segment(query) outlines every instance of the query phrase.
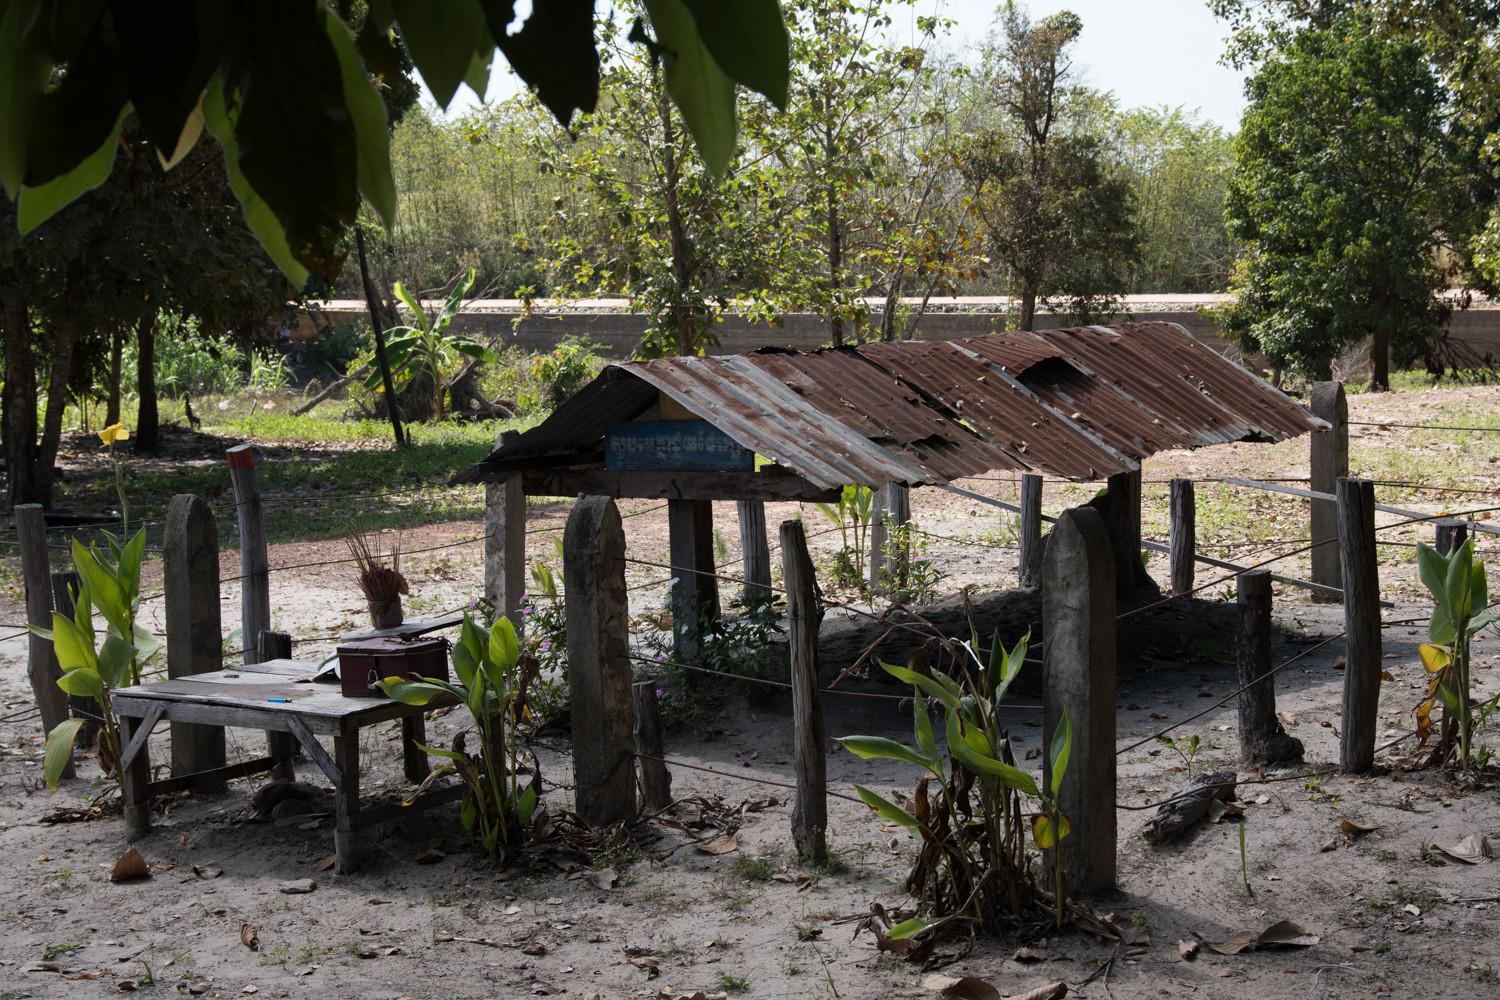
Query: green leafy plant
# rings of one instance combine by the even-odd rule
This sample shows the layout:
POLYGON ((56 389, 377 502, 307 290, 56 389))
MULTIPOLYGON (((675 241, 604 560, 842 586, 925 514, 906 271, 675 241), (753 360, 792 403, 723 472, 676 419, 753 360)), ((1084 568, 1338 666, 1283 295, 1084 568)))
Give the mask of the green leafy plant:
POLYGON ((845 485, 836 504, 817 503, 816 508, 838 527, 841 538, 841 548, 834 558, 834 576, 841 586, 859 586, 863 583, 868 533, 873 513, 874 491, 867 486, 845 485))
POLYGON ((640 673, 662 679, 662 712, 669 720, 699 723, 707 716, 709 707, 738 682, 707 675, 676 665, 681 648, 697 650, 690 665, 745 678, 765 678, 778 661, 785 603, 776 594, 744 595, 730 602, 718 619, 691 615, 674 634, 671 614, 664 614, 654 621, 666 627, 646 633, 641 644, 654 655, 653 663, 641 664, 640 673))
MULTIPOLYGON (((1007 734, 999 725, 997 709, 1025 659, 1030 634, 1006 651, 996 631, 986 660, 980 658, 977 632, 963 645, 975 667, 956 678, 934 668, 929 674, 885 663, 882 669, 913 687, 914 747, 881 737, 851 736, 838 739, 849 750, 864 759, 900 760, 924 768, 909 806, 898 805, 865 786, 855 785, 858 795, 882 819, 910 830, 923 842, 906 889, 923 902, 926 913, 890 928, 890 938, 907 937, 955 919, 971 919, 987 930, 998 929, 1005 915, 1019 920, 1034 899, 1024 842, 1025 817, 1021 795, 1039 801, 1041 810, 1032 813, 1031 832, 1037 848, 1052 849, 1070 832, 1069 819, 1061 813, 1058 800, 1071 748, 1071 721, 1065 709, 1049 749, 1050 778, 1045 789, 1014 763, 1007 734), (938 753, 928 706, 929 697, 943 707, 945 718, 948 767, 938 753), (927 790, 935 782, 939 793, 933 798, 927 790)), ((1063 923, 1064 901, 1060 860, 1054 850, 1057 924, 1063 923)))
POLYGON ((427 677, 410 680, 392 676, 375 682, 392 698, 407 704, 425 705, 445 694, 454 697, 469 710, 480 747, 474 754, 466 749, 467 731, 455 738, 452 749, 422 748, 444 759, 412 797, 440 776, 457 773, 467 789, 460 819, 494 862, 503 862, 508 852, 528 838, 540 800, 541 778, 537 768, 523 788, 519 772, 519 745, 515 728, 528 717, 527 692, 536 670, 535 660, 523 660, 514 627, 506 617, 498 617, 486 634, 467 611, 451 659, 459 683, 427 677))
POLYGON ((97 757, 106 776, 115 773, 121 750, 119 722, 110 704, 110 693, 120 686, 140 684, 142 666, 161 647, 156 638, 136 622, 140 596, 140 568, 145 548, 144 529, 122 543, 121 538, 128 534, 128 507, 124 495, 119 462, 112 445, 130 434, 118 423, 99 433, 105 447, 109 448, 122 509, 122 536, 103 531, 107 546, 103 551, 95 544, 85 547, 76 537, 71 544, 72 559, 81 583, 72 618, 54 611, 51 630, 30 626, 32 632, 51 641, 62 673, 57 685, 70 695, 93 698, 99 707, 100 719, 68 718, 48 732, 44 754, 44 774, 49 787, 54 790, 71 758, 78 731, 87 721, 98 721, 97 757), (94 609, 102 614, 108 626, 102 638, 95 634, 94 609))
POLYGON ((574 393, 604 365, 604 359, 595 354, 586 342, 565 342, 550 352, 538 355, 530 365, 531 384, 522 392, 518 402, 527 413, 551 410, 574 393))
MULTIPOLYGON (((413 314, 416 326, 399 326, 387 331, 390 337, 385 346, 396 386, 398 391, 425 369, 434 384, 432 410, 433 419, 441 421, 444 416, 444 396, 449 384, 449 373, 463 356, 497 364, 500 359, 492 350, 464 335, 449 332, 449 326, 461 307, 465 296, 475 281, 476 271, 471 267, 460 279, 436 315, 429 317, 418 300, 398 281, 394 286, 394 293, 413 314)), ((377 366, 365 379, 364 388, 374 389, 382 384, 382 376, 377 366)))
POLYGON ((883 547, 884 562, 877 577, 882 589, 895 602, 914 604, 927 604, 936 600, 939 586, 948 576, 947 570, 927 555, 927 538, 918 531, 912 523, 897 525, 888 520, 888 535, 883 547))
POLYGON ((1197 756, 1203 748, 1203 743, 1197 734, 1187 737, 1174 738, 1169 735, 1164 734, 1158 737, 1159 741, 1178 755, 1185 765, 1187 776, 1191 778, 1197 756))
POLYGON ((1431 676, 1425 699, 1416 709, 1418 734, 1423 744, 1432 732, 1431 712, 1439 700, 1443 706, 1443 722, 1438 751, 1439 759, 1446 760, 1456 749, 1459 768, 1469 772, 1479 763, 1473 747, 1474 734, 1494 710, 1498 699, 1493 698, 1477 706, 1472 704, 1470 686, 1470 649, 1472 636, 1499 618, 1488 610, 1487 581, 1483 561, 1475 561, 1473 541, 1469 539, 1445 556, 1423 543, 1417 543, 1417 558, 1420 577, 1435 601, 1428 632, 1430 642, 1419 645, 1421 660, 1431 676))

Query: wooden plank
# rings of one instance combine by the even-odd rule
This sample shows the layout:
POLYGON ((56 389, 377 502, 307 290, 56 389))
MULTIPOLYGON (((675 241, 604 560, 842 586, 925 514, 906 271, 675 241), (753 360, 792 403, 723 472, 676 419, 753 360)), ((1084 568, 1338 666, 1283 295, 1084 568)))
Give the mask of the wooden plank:
POLYGON ((360 811, 359 779, 360 775, 360 750, 357 727, 347 719, 343 729, 334 739, 336 763, 328 762, 334 768, 335 800, 335 822, 334 841, 337 871, 342 874, 353 871, 360 862, 359 840, 354 833, 354 820, 360 811))
MULTIPOLYGON (((220 610, 218 529, 209 506, 202 498, 186 494, 174 496, 169 505, 162 542, 167 671, 169 679, 218 672, 224 667, 220 610)), ((227 760, 224 729, 173 722, 171 733, 171 768, 174 775, 209 772, 224 766, 227 760)), ((244 634, 245 645, 254 645, 254 633, 244 634)))
POLYGON ((1043 476, 1025 473, 1021 477, 1019 554, 1018 559, 1018 578, 1022 586, 1036 587, 1040 582, 1039 576, 1031 567, 1041 536, 1043 488, 1043 476))
POLYGON ((634 733, 642 795, 646 809, 655 810, 663 809, 671 804, 671 776, 665 763, 665 739, 659 711, 655 679, 632 683, 632 697, 634 709, 634 733))
POLYGON ((1344 602, 1346 642, 1340 742, 1340 769, 1345 773, 1366 773, 1373 765, 1382 664, 1382 638, 1379 605, 1379 581, 1374 518, 1374 489, 1372 481, 1345 477, 1338 482, 1339 544, 1345 589, 1344 602))
POLYGON ((1241 691, 1238 700, 1238 722, 1241 762, 1248 767, 1294 762, 1303 758, 1303 744, 1286 733, 1276 713, 1275 686, 1272 670, 1272 597, 1270 572, 1255 568, 1240 575, 1236 579, 1237 601, 1240 613, 1237 640, 1238 681, 1241 691))
POLYGON ((911 552, 909 545, 905 552, 894 553, 895 559, 888 561, 887 557, 892 538, 896 531, 907 526, 910 521, 910 488, 903 483, 889 483, 874 492, 872 507, 872 518, 869 529, 868 584, 874 592, 889 595, 905 585, 909 574, 911 552))
POLYGON ((221 787, 231 780, 274 770, 278 758, 267 756, 223 766, 210 771, 189 773, 150 782, 149 788, 151 795, 155 796, 182 790, 195 790, 206 787, 221 787))
MULTIPOLYGON (((294 735, 306 750, 312 760, 337 787, 343 784, 343 773, 319 742, 304 721, 299 716, 289 715, 285 719, 287 729, 294 735)), ((357 768, 354 774, 357 780, 357 768)))
POLYGON ((144 752, 145 734, 149 732, 149 726, 128 715, 121 715, 119 719, 121 738, 126 746, 135 748, 127 763, 119 768, 123 816, 126 840, 132 842, 146 836, 150 829, 150 766, 148 753, 144 752))
POLYGON ((764 502, 742 500, 737 503, 738 522, 741 544, 743 577, 745 581, 743 596, 747 598, 770 596, 772 578, 764 502))
POLYGON ((462 614, 432 619, 407 619, 399 626, 383 629, 379 629, 369 626, 358 628, 341 635, 340 642, 349 642, 372 638, 395 637, 414 637, 445 629, 459 626, 462 622, 462 614))
POLYGON ((826 734, 818 678, 818 641, 823 612, 813 564, 808 552, 802 521, 788 520, 781 524, 780 537, 788 612, 788 651, 791 673, 794 725, 794 765, 796 773, 796 797, 792 813, 792 836, 800 857, 819 863, 827 858, 826 734))
MULTIPOLYGON (((247 672, 280 674, 289 669, 294 671, 298 668, 283 666, 292 663, 292 636, 288 633, 265 630, 260 633, 256 642, 259 662, 246 668, 247 672)), ((295 778, 296 739, 289 733, 277 730, 266 730, 266 736, 271 758, 279 762, 276 768, 276 777, 291 780, 295 778)))
MULTIPOLYGON (((14 507, 14 516, 19 544, 28 624, 50 630, 52 626, 53 598, 49 560, 41 504, 25 504, 14 507)), ((34 634, 29 637, 27 673, 40 713, 43 733, 49 733, 68 717, 68 696, 56 685, 61 672, 56 660, 52 642, 34 634)), ((61 775, 67 779, 76 776, 71 757, 61 775)))
POLYGON ((712 502, 708 500, 668 500, 669 560, 673 575, 670 597, 672 612, 675 655, 679 661, 693 663, 699 654, 698 636, 719 619, 720 611, 714 556, 712 502))
POLYGON ((359 811, 348 816, 350 830, 360 830, 385 822, 412 816, 414 812, 457 801, 463 798, 466 788, 461 782, 429 790, 418 797, 409 805, 399 802, 390 802, 361 807, 359 811))
MULTIPOLYGON (((484 593, 498 612, 505 614, 520 635, 524 624, 520 609, 521 599, 526 589, 526 508, 524 491, 519 476, 513 476, 503 481, 485 484, 484 593)), ((497 448, 516 432, 507 430, 497 442, 497 448)))
POLYGON ((1310 407, 1314 415, 1326 421, 1331 426, 1326 430, 1313 432, 1310 436, 1310 486, 1320 495, 1310 506, 1309 536, 1317 545, 1310 552, 1312 582, 1336 588, 1342 588, 1341 565, 1338 538, 1337 504, 1333 497, 1338 479, 1349 475, 1348 408, 1343 385, 1335 381, 1315 383, 1310 394, 1310 407))
POLYGON ((128 771, 141 751, 154 728, 164 715, 167 706, 158 703, 148 707, 128 742, 122 748, 119 765, 121 771, 128 771))
POLYGON ((241 558, 241 573, 242 635, 245 639, 244 663, 255 663, 259 655, 253 640, 260 632, 271 628, 268 557, 263 508, 252 446, 243 443, 226 451, 231 483, 236 502, 241 558))
POLYGON ((605 429, 605 467, 609 470, 645 471, 660 470, 686 470, 709 471, 727 470, 754 471, 755 453, 740 445, 726 433, 704 419, 609 422, 605 429))
MULTIPOLYGON (((1335 494, 1292 487, 1281 484, 1231 477, 1225 477, 1222 482, 1256 489, 1325 501, 1338 499, 1335 494)), ((1425 513, 1383 504, 1372 503, 1373 510, 1426 521, 1436 522, 1441 519, 1448 519, 1450 515, 1425 513)), ((1476 531, 1493 534, 1500 534, 1500 527, 1474 522, 1467 522, 1476 531)))
POLYGON ((1189 479, 1175 477, 1170 480, 1169 511, 1169 561, 1171 592, 1175 597, 1193 592, 1195 581, 1196 551, 1196 508, 1194 482, 1189 479))
POLYGON ((524 491, 528 496, 572 497, 593 495, 623 498, 700 500, 739 500, 836 502, 842 488, 821 488, 799 476, 758 472, 555 470, 526 470, 522 475, 524 491))

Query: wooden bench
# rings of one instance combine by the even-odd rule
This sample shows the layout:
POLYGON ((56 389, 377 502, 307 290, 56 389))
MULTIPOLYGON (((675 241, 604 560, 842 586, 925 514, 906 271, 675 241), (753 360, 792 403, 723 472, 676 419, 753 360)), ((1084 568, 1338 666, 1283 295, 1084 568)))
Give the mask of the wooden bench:
POLYGON ((454 702, 436 699, 428 706, 413 706, 389 699, 344 698, 337 684, 312 683, 318 664, 280 658, 241 667, 147 683, 114 691, 110 701, 120 721, 123 750, 119 767, 127 841, 137 840, 149 833, 151 800, 154 795, 221 784, 229 779, 270 771, 287 778, 293 777, 292 759, 298 742, 335 787, 335 843, 338 872, 350 872, 360 863, 358 831, 419 809, 457 800, 464 794, 461 782, 426 791, 409 806, 393 803, 360 809, 358 729, 394 719, 401 720, 405 777, 418 784, 430 773, 425 744, 425 712, 454 702), (153 728, 161 721, 266 730, 271 738, 268 756, 205 771, 153 780, 146 745, 153 728), (331 758, 316 736, 332 735, 334 750, 331 758))

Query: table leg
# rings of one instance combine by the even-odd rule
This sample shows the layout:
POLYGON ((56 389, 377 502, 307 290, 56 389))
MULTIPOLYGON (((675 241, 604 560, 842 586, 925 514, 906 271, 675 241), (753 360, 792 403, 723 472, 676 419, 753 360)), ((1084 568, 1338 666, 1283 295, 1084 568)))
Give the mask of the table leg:
MULTIPOLYGON (((132 842, 145 837, 150 829, 150 767, 148 750, 143 742, 132 760, 120 773, 121 791, 126 840, 132 842)), ((144 721, 128 716, 119 716, 122 749, 129 746, 135 733, 144 721)))
POLYGON ((298 745, 296 738, 291 732, 267 731, 270 755, 277 761, 271 772, 273 779, 295 780, 294 760, 298 745))
POLYGON ((360 770, 358 728, 352 720, 344 723, 339 734, 334 737, 335 761, 340 777, 335 791, 336 801, 336 823, 334 837, 337 871, 342 874, 355 870, 359 863, 359 846, 356 839, 358 835, 351 825, 359 810, 359 792, 360 770))
POLYGON ((428 777, 430 770, 427 752, 420 747, 426 743, 425 724, 425 715, 418 714, 401 718, 403 752, 405 775, 408 780, 415 783, 420 783, 428 777))

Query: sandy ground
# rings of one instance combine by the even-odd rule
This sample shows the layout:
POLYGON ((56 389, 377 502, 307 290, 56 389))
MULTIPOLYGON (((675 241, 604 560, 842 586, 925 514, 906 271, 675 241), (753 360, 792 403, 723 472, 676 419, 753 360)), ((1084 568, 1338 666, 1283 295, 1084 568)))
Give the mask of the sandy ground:
MULTIPOLYGON (((153 868, 150 880, 111 884, 108 872, 124 847, 121 822, 90 762, 55 795, 40 787, 41 741, 24 672, 24 640, 0 641, 0 842, 6 855, 0 997, 84 997, 134 988, 212 996, 377 997, 657 996, 665 987, 756 997, 857 998, 934 996, 920 984, 929 971, 877 953, 871 938, 840 918, 900 904, 912 841, 852 801, 829 800, 833 863, 818 871, 798 863, 790 841, 788 789, 747 781, 791 782, 792 734, 788 707, 774 696, 725 700, 711 742, 686 729, 669 732, 669 756, 734 777, 675 768, 674 795, 717 797, 741 822, 737 850, 717 856, 701 852, 682 830, 649 823, 637 829, 638 845, 580 859, 559 848, 531 870, 497 874, 462 849, 455 815, 404 821, 375 832, 362 870, 342 877, 313 867, 331 852, 331 831, 256 823, 249 802, 256 780, 235 782, 224 795, 172 800, 140 849, 153 868), (49 824, 49 817, 101 802, 102 818, 49 824), (311 877, 313 893, 282 894, 281 883, 311 877), (241 943, 241 920, 258 932, 258 952, 241 943), (417 864, 429 844, 446 856, 417 864)), ((1150 810, 1118 810, 1120 890, 1097 905, 1143 922, 1151 944, 1125 949, 1073 930, 1048 942, 1040 961, 1016 960, 1017 939, 982 940, 942 973, 984 977, 1007 995, 1065 980, 1079 997, 1198 996, 1232 998, 1500 996, 1500 943, 1495 936, 1500 867, 1431 864, 1429 849, 1479 832, 1500 839, 1500 807, 1493 786, 1467 791, 1386 752, 1371 777, 1326 776, 1243 786, 1246 894, 1237 823, 1204 824, 1167 847, 1149 847, 1137 835, 1150 810), (1176 944, 1196 931, 1214 940, 1290 918, 1320 939, 1309 948, 1181 958, 1176 944), (1339 831, 1342 820, 1380 827, 1352 838, 1339 831)), ((1121 629, 1119 806, 1143 806, 1172 795, 1192 773, 1236 765, 1237 719, 1233 700, 1177 730, 1203 746, 1190 763, 1149 738, 1157 729, 1212 705, 1234 688, 1233 636, 1215 585, 1194 601, 1170 603, 1121 629)), ((912 502, 932 555, 950 570, 943 592, 976 584, 985 626, 1024 627, 1026 602, 996 595, 1014 583, 1012 522, 982 504, 926 490, 912 502)), ((318 566, 272 574, 273 622, 297 636, 297 657, 320 660, 365 613, 345 566, 318 566)), ((1331 642, 1278 675, 1277 698, 1315 771, 1337 760, 1341 642, 1331 642)), ((1161 455, 1144 470, 1148 487, 1173 475, 1305 476, 1305 442, 1161 455)), ((461 544, 411 558, 415 615, 458 608, 480 591, 480 546, 461 544)), ((1424 674, 1416 656, 1421 624, 1388 627, 1381 743, 1407 732, 1424 674)), ((1278 587, 1276 662, 1342 629, 1342 610, 1278 587)), ((1305 501, 1269 496, 1226 557, 1262 558, 1295 545, 1255 546, 1305 535, 1305 501)), ((1355 420, 1420 422, 1423 413, 1460 399, 1482 412, 1500 401, 1497 391, 1465 389, 1447 401, 1433 392, 1350 398, 1355 420)), ((907 735, 910 725, 887 701, 829 697, 827 732, 907 735)), ((1387 621, 1424 618, 1409 547, 1381 554, 1387 621)), ((866 763, 829 744, 830 789, 850 795, 853 782, 910 790, 913 767, 866 763)), ((405 791, 393 731, 364 730, 365 793, 405 791)), ((665 512, 648 502, 625 502, 632 558, 666 561, 665 512)), ((530 742, 555 809, 571 805, 569 741, 555 735, 530 742)), ((1379 457, 1391 442, 1427 449, 1422 433, 1358 426, 1353 464, 1394 479, 1379 457)), ((826 675, 868 634, 867 620, 833 610, 825 622, 826 675)), ((532 558, 550 558, 565 505, 532 507, 532 558)), ((408 550, 476 537, 477 519, 406 532, 408 550)), ((342 558, 338 540, 276 547, 273 567, 342 558)), ((1495 467, 1458 445, 1454 481, 1494 491, 1495 467)), ((632 565, 634 611, 661 602, 660 570, 632 565)), ((1018 756, 1040 746, 1037 712, 1014 708, 1010 725, 1018 756)), ((1485 636, 1475 654, 1482 691, 1500 689, 1496 640, 1485 636)), ((231 758, 259 755, 262 735, 231 730, 231 758)), ((1048 484, 1049 511, 1087 496, 1077 488, 1048 484)), ((733 562, 738 554, 730 504, 716 511, 733 562)), ((459 720, 450 715, 428 723, 434 741, 451 740, 459 720)), ((1401 494, 1400 505, 1436 511, 1441 496, 1401 494)), ((222 590, 226 627, 238 617, 238 591, 222 590)), ((1035 704, 1036 680, 1024 677, 1013 703, 1035 704)), ((15 622, 23 612, 13 597, 0 604, 0 621, 15 622)), ((1147 511, 1147 534, 1165 537, 1161 511, 1147 511)), ((153 761, 167 759, 165 734, 152 739, 153 761)), ((1474 508, 1495 505, 1494 495, 1462 496, 1474 508)), ((1306 563, 1287 559, 1277 570, 1302 576, 1306 563)), ((224 576, 237 575, 237 553, 224 554, 224 576)), ((1004 496, 1006 481, 968 484, 1004 496)), ((788 505, 767 511, 771 525, 794 512, 788 505)), ((301 780, 326 785, 314 767, 303 766, 301 780)), ((826 555, 837 532, 813 540, 826 555)), ((810 531, 822 516, 805 510, 810 531)))

